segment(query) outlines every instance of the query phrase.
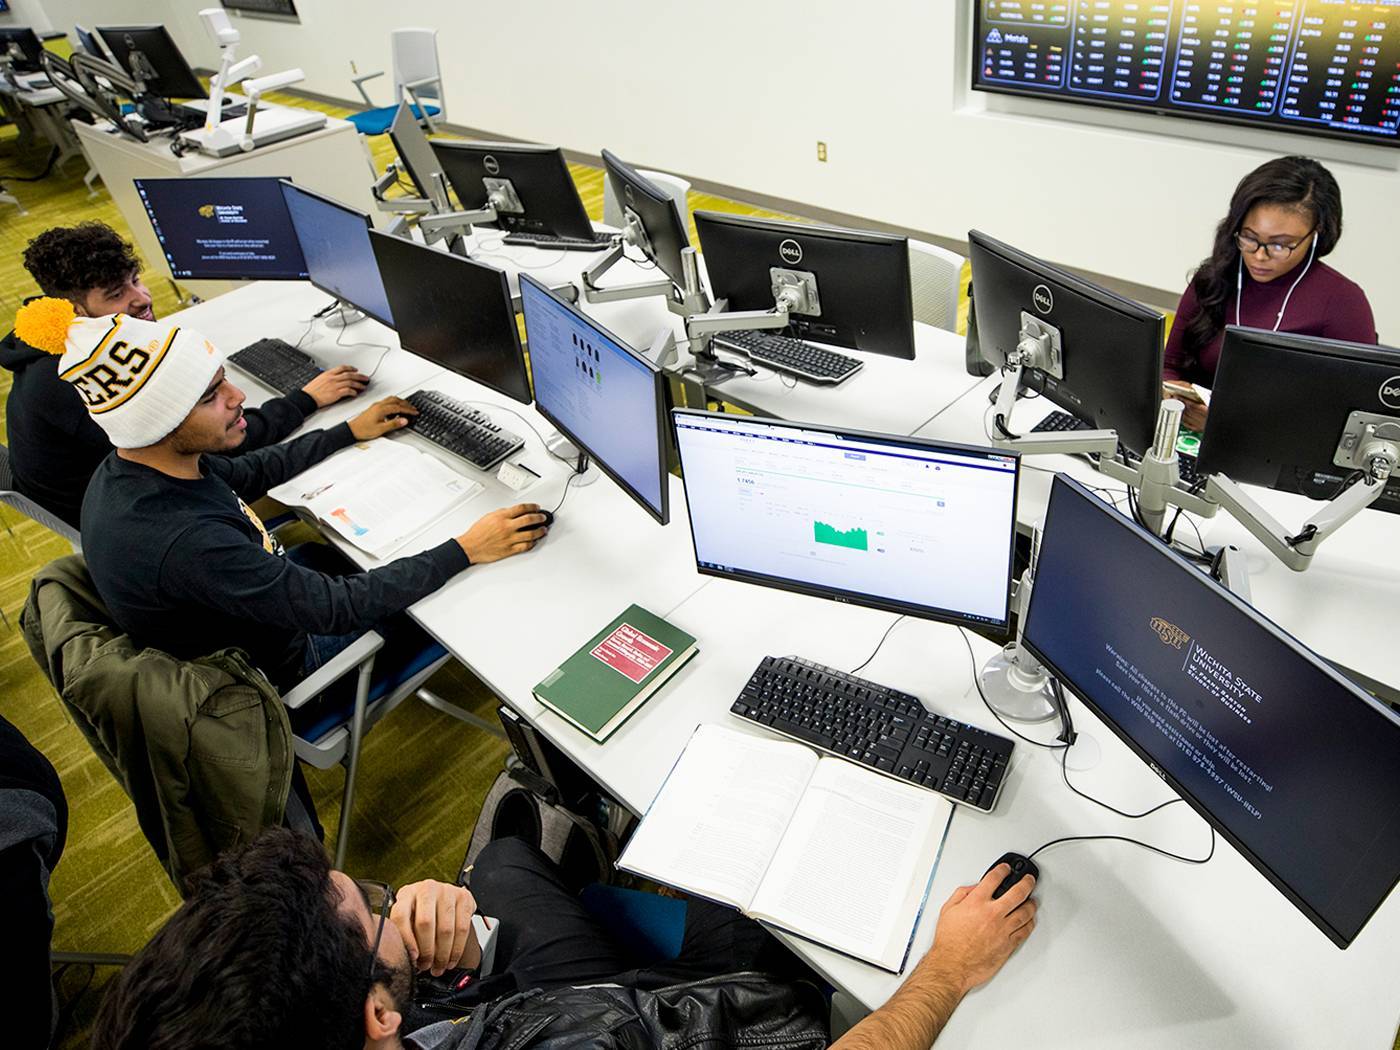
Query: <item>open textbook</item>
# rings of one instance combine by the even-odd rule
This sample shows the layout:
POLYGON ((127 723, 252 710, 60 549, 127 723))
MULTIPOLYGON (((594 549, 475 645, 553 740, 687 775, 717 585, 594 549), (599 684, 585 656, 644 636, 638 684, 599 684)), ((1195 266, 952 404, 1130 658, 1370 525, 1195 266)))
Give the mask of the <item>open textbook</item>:
POLYGON ((381 439, 349 446, 268 492, 270 496, 290 506, 304 507, 351 544, 380 560, 396 552, 411 538, 459 504, 482 491, 483 487, 427 454, 394 441, 381 439))
POLYGON ((617 863, 623 869, 732 906, 756 920, 892 972, 903 970, 954 806, 945 798, 836 758, 824 757, 802 744, 771 739, 717 725, 699 726, 617 863))

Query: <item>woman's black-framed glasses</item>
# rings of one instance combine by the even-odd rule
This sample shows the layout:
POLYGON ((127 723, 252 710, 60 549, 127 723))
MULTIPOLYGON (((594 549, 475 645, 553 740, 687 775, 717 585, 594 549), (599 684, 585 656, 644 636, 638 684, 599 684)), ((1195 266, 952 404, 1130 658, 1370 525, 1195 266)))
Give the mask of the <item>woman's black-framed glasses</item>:
POLYGON ((1245 255, 1255 255, 1262 246, 1269 257, 1278 260, 1286 259, 1315 233, 1316 226, 1294 244, 1287 244, 1262 241, 1253 235, 1238 231, 1235 236, 1238 248, 1245 255))
POLYGON ((372 915, 377 914, 378 922, 371 953, 370 978, 372 983, 378 967, 378 952, 387 920, 396 898, 393 888, 385 883, 373 880, 356 879, 355 883, 360 890, 372 915))

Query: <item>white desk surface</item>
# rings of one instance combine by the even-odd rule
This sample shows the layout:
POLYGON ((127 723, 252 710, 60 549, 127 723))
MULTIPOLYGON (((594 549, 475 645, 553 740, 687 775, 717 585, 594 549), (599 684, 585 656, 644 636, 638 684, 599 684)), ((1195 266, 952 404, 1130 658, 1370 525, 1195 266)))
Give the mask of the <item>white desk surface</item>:
MULTIPOLYGON (((323 320, 312 321, 310 316, 330 302, 330 297, 304 281, 267 281, 247 283, 235 290, 169 316, 209 337, 226 353, 231 353, 261 338, 278 338, 300 348, 325 368, 347 363, 372 376, 364 394, 314 413, 307 421, 307 427, 325 428, 350 419, 378 398, 401 393, 442 370, 436 365, 400 350, 396 332, 368 318, 343 329, 328 326, 323 320)), ((237 368, 236 363, 226 366, 230 377, 248 396, 247 405, 255 406, 278 394, 237 368)))
POLYGON ((964 370, 964 337, 917 322, 915 326, 916 357, 911 361, 835 347, 836 351, 864 362, 864 368, 836 387, 796 381, 760 367, 756 377, 740 375, 713 385, 714 395, 737 406, 787 420, 842 426, 876 433, 912 434, 981 381, 964 370))
MULTIPOLYGON (((531 553, 470 570, 411 610, 416 619, 625 804, 644 811, 698 723, 733 720, 727 709, 762 655, 794 653, 846 669, 868 656, 893 615, 723 580, 709 580, 695 574, 679 484, 673 481, 672 525, 662 529, 605 477, 570 492, 550 536, 531 553), (647 606, 698 637, 701 653, 602 747, 540 708, 529 694, 534 683, 632 600, 647 606)), ((1119 842, 1069 843, 1042 853, 1038 930, 993 982, 966 999, 940 1039, 940 1047, 1015 1045, 1062 1047, 1388 1047, 1400 1018, 1394 978, 1400 970, 1400 907, 1393 893, 1350 949, 1338 951, 1222 840, 1211 863, 1194 868, 1119 842)), ((956 811, 915 945, 914 959, 930 945, 938 908, 956 886, 974 881, 1005 850, 1027 852, 1060 835, 1118 833, 1193 855, 1205 851, 1207 827, 1182 804, 1142 821, 1125 821, 1071 794, 1062 783, 1056 755, 1018 742, 1011 773, 994 815, 956 811)), ((915 694, 936 711, 999 731, 973 689, 972 662, 955 628, 908 619, 894 630, 864 675, 915 694)), ((303 318, 324 299, 307 286, 265 284, 185 312, 181 319, 232 345, 278 331, 272 309, 303 318)), ((1072 776, 1079 788, 1133 811, 1167 798, 1163 784, 1076 701, 1071 700, 1078 728, 1103 747, 1100 765, 1072 776)), ((463 472, 486 482, 486 490, 420 539, 421 548, 462 530, 488 508, 521 501, 557 504, 565 471, 530 434, 522 457, 546 478, 518 496, 457 460, 463 472)), ((869 1007, 892 994, 901 979, 802 942, 789 942, 823 974, 869 1007)), ((449 373, 434 373, 426 384, 461 398, 515 405, 449 373)), ((979 665, 994 649, 973 636, 979 665)), ((534 410, 513 406, 534 423, 534 410)))
MULTIPOLYGON (((1064 844, 1042 853, 1038 930, 996 979, 962 1004, 938 1046, 1169 1047, 1388 1047, 1400 1015, 1394 980, 1400 961, 1400 903, 1394 893, 1349 950, 1338 951, 1222 839, 1210 864, 1195 868, 1120 842, 1064 844)), ((697 724, 709 721, 748 725, 726 711, 762 655, 796 654, 848 669, 868 656, 893 615, 715 579, 668 616, 699 639, 699 655, 603 746, 582 748, 589 769, 636 809, 646 807, 697 724)), ((1205 855, 1208 827, 1181 803, 1142 821, 1122 820, 1067 791, 1054 754, 1018 741, 1008 783, 993 815, 957 809, 915 944, 914 959, 930 946, 938 909, 958 885, 974 882, 1004 851, 1027 852, 1063 834, 1126 834, 1187 855, 1205 855)), ((894 630, 864 675, 913 693, 934 710, 1002 733, 974 690, 970 657, 955 628, 908 619, 894 630)), ((1171 797, 1162 783, 1077 701, 1072 701, 1077 728, 1100 743, 1104 758, 1093 770, 1070 774, 1077 787, 1134 812, 1171 797)), ((789 938, 821 973, 869 1007, 883 1002, 903 979, 789 938)), ((990 643, 973 636, 979 665, 995 650, 990 643)), ((1047 740, 1054 732, 1039 726, 1031 734, 1047 740)))

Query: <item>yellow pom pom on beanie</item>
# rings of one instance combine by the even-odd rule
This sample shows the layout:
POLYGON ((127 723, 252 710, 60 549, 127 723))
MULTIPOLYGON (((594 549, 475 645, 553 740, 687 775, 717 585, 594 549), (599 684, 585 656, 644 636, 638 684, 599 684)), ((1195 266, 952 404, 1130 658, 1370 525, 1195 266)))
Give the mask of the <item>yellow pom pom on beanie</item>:
POLYGON ((65 351, 69 327, 76 317, 75 307, 68 300, 50 297, 41 297, 21 307, 15 318, 15 335, 25 343, 52 355, 62 355, 65 351))

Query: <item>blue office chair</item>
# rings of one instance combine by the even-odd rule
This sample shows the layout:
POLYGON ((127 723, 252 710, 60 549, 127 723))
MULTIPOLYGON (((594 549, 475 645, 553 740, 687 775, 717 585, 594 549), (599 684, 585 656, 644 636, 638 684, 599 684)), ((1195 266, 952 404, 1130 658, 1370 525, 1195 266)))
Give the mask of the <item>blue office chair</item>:
POLYGON ((394 118, 398 105, 407 95, 414 117, 423 122, 430 133, 435 130, 434 117, 445 116, 446 108, 436 42, 437 30, 424 28, 403 28, 391 32, 391 46, 395 95, 393 103, 387 106, 376 107, 364 86, 365 82, 383 75, 383 70, 352 77, 352 81, 368 108, 347 118, 363 136, 376 136, 387 132, 394 118))

